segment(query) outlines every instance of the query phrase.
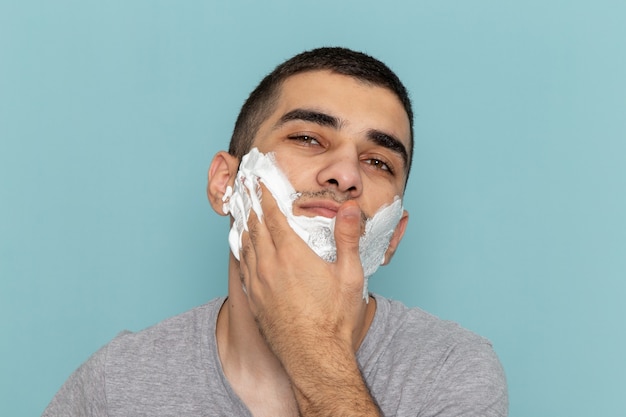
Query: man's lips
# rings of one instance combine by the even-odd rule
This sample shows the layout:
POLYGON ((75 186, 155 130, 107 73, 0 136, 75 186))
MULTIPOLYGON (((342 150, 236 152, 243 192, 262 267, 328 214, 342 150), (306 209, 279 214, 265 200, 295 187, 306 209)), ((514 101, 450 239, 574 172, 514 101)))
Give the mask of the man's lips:
POLYGON ((300 203, 296 202, 294 205, 294 215, 304 215, 308 217, 319 216, 330 218, 336 217, 340 204, 330 200, 308 200, 300 203))

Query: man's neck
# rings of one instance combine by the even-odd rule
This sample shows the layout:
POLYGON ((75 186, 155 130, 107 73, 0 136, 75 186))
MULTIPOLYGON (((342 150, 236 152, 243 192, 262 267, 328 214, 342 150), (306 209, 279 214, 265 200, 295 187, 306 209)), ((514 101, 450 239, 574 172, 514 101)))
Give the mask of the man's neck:
MULTIPOLYGON (((231 254, 229 264, 229 273, 228 296, 218 315, 216 333, 219 356, 225 375, 233 389, 255 416, 260 415, 271 415, 276 412, 278 407, 284 408, 279 415, 297 415, 297 407, 289 378, 282 365, 266 343, 258 328, 241 285, 239 264, 231 254)), ((366 312, 365 324, 360 334, 357 350, 365 337, 374 317, 376 306, 375 300, 371 297, 366 312)))
POLYGON ((298 415, 297 406, 289 379, 280 362, 267 345, 260 332, 249 308, 246 296, 241 287, 238 263, 231 254, 229 266, 229 294, 218 315, 216 333, 219 357, 226 377, 234 391, 255 416, 298 415))

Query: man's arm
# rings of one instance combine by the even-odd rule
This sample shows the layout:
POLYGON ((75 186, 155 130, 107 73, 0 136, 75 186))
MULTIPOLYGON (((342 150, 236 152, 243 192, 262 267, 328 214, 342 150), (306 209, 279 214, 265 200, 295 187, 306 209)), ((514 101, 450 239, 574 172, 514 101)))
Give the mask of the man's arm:
POLYGON ((362 338, 367 329, 366 316, 367 305, 362 298, 364 280, 358 248, 361 231, 361 212, 354 201, 345 202, 338 211, 335 226, 335 237, 337 248, 337 260, 334 264, 323 261, 293 232, 268 191, 264 188, 263 209, 264 215, 261 222, 252 214, 249 224, 250 236, 243 244, 241 268, 250 307, 269 346, 282 363, 291 381, 302 416, 378 416, 380 412, 365 383, 358 366, 355 353, 362 338))

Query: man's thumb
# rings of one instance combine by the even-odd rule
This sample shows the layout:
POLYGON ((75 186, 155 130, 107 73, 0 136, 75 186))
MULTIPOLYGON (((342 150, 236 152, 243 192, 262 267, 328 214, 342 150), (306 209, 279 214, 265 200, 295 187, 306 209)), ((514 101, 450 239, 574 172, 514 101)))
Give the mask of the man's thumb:
POLYGON ((341 262, 352 262, 357 261, 360 266, 359 247, 359 241, 361 233, 361 211, 358 205, 355 201, 349 200, 341 205, 337 213, 335 221, 335 232, 334 232, 337 250, 337 259, 341 262))

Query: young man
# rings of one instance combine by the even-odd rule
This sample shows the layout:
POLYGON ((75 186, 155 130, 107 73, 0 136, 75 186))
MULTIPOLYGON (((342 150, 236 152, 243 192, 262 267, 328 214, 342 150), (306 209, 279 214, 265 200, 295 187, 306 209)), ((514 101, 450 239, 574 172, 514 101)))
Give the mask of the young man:
POLYGON ((451 323, 366 292, 370 264, 389 263, 404 233, 409 215, 400 207, 410 169, 413 145, 411 105, 404 86, 384 64, 366 55, 341 48, 322 48, 302 53, 280 65, 253 91, 238 117, 229 151, 217 153, 210 167, 207 194, 214 211, 232 216, 228 295, 138 333, 120 335, 95 354, 72 375, 43 414, 47 416, 137 416, 234 416, 507 416, 507 392, 502 368, 489 342, 451 323), (330 258, 321 255, 315 241, 321 236, 331 247, 330 258))

